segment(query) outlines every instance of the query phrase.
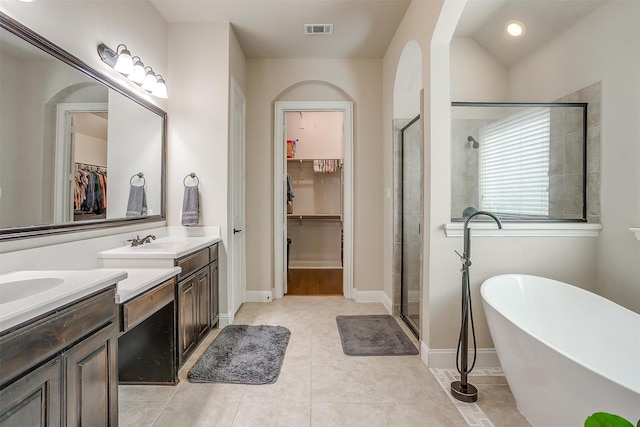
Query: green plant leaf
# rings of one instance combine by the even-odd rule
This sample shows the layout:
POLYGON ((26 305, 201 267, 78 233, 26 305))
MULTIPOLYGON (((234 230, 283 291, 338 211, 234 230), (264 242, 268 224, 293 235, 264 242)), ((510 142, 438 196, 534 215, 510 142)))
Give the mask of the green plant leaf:
MULTIPOLYGON (((629 421, 617 415, 607 413, 603 412, 597 412, 592 415, 585 420, 585 427, 635 427, 629 421)), ((640 421, 639 419, 637 427, 640 427, 640 421)))

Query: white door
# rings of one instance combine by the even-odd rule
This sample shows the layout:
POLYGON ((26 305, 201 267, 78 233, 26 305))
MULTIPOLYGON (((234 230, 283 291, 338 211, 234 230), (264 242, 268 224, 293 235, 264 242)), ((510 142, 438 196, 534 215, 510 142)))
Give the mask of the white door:
POLYGON ((231 270, 230 315, 233 316, 245 299, 246 287, 246 262, 245 201, 245 96, 236 82, 232 77, 231 140, 232 146, 230 152, 232 157, 231 208, 232 227, 231 232, 231 270))

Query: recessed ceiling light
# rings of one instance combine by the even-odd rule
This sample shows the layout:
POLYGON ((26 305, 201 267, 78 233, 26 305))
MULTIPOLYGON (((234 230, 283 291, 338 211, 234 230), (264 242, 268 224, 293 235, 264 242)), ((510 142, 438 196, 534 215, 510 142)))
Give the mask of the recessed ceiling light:
POLYGON ((21 2, 28 3, 32 2, 35 0, 17 0, 21 2))
POLYGON ((511 20, 506 24, 505 29, 508 34, 512 37, 519 38, 517 37, 522 37, 525 33, 526 32, 526 28, 524 24, 520 21, 516 20, 511 20))

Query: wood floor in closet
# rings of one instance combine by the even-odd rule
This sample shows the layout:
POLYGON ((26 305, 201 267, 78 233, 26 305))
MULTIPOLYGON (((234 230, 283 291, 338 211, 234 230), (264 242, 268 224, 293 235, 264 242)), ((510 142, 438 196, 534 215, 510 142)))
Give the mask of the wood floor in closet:
POLYGON ((340 268, 288 268, 287 295, 343 295, 343 270, 340 268))

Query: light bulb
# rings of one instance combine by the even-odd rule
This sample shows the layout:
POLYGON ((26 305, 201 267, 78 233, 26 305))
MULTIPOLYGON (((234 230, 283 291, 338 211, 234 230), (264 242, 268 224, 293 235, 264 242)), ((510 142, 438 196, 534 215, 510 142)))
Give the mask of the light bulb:
POLYGON ((525 33, 526 29, 525 25, 521 22, 516 20, 512 20, 507 23, 505 28, 508 34, 513 37, 522 37, 525 33))
POLYGON ((166 85, 165 81, 161 75, 157 75, 157 82, 155 87, 151 94, 154 96, 165 99, 168 97, 166 85))
POLYGON ((157 83, 156 75, 150 67, 146 67, 150 69, 146 72, 145 80, 142 84, 142 88, 148 92, 152 92, 154 89, 157 83))
MULTIPOLYGON (((132 81, 140 85, 145 81, 145 69, 144 65, 139 58, 134 62, 133 68, 133 72, 127 77, 132 81)), ((138 57, 133 57, 136 58, 138 57)))
POLYGON ((115 70, 125 75, 129 75, 133 70, 133 63, 130 51, 125 47, 118 55, 116 63, 114 66, 115 70))

